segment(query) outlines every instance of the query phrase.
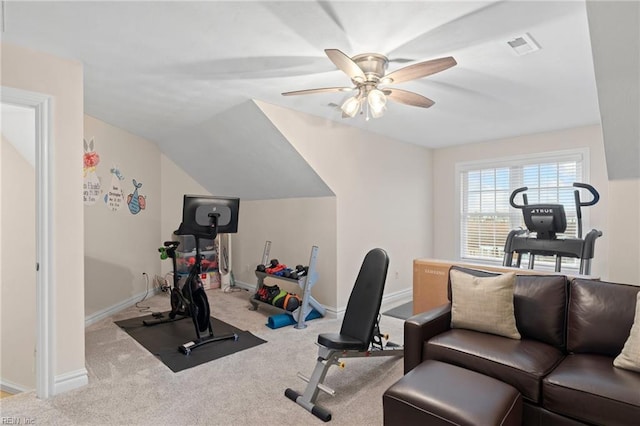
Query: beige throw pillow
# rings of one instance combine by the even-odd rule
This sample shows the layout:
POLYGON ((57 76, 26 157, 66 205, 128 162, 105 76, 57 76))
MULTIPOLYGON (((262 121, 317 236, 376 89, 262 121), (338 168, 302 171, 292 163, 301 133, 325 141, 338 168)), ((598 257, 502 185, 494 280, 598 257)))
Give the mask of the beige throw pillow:
POLYGON ((461 328, 490 333, 514 339, 520 339, 521 336, 517 329, 515 320, 513 299, 516 276, 513 272, 503 274, 493 277, 478 277, 456 270, 450 270, 452 297, 452 313, 451 328, 461 328))
POLYGON ((620 368, 638 372, 640 372, 640 292, 638 292, 636 300, 636 305, 634 321, 630 331, 630 334, 621 352, 614 360, 613 365, 620 368))

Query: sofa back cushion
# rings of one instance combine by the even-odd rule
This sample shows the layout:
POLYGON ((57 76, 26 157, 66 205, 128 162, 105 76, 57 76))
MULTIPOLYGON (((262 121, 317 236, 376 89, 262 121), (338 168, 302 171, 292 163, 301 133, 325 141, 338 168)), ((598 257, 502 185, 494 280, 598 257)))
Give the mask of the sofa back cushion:
MULTIPOLYGON (((522 337, 537 340, 554 346, 560 349, 564 349, 566 339, 565 330, 567 295, 567 277, 559 275, 517 275, 514 293, 514 310, 517 328, 522 337)), ((499 275, 500 274, 454 266, 451 268, 476 276, 483 277, 499 275)), ((449 300, 451 300, 451 283, 449 279, 449 300)))
POLYGON ((570 284, 570 292, 567 325, 567 350, 573 353, 589 353, 616 357, 620 353, 629 335, 634 319, 636 297, 640 287, 585 279, 573 279, 570 284))
POLYGON ((565 349, 566 335, 566 308, 568 296, 567 278, 563 276, 552 276, 522 275, 517 277, 514 298, 517 326, 521 333, 533 339, 547 343, 561 349, 565 349))

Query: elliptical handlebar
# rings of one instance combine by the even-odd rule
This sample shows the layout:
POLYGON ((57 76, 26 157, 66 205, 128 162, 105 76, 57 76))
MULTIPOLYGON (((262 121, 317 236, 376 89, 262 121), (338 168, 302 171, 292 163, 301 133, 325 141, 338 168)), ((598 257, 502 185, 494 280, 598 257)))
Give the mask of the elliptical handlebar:
MULTIPOLYGON (((594 205, 599 202, 600 197, 598 191, 592 186, 588 184, 583 183, 579 183, 575 182, 577 183, 573 183, 573 186, 577 188, 582 188, 588 190, 593 196, 592 200, 585 202, 580 201, 579 196, 576 198, 576 202, 582 207, 590 206, 594 205)), ((575 192, 578 193, 578 191, 575 192)))
POLYGON ((523 209, 526 204, 527 206, 527 201, 526 194, 523 194, 523 196, 524 204, 520 205, 516 204, 514 200, 517 194, 528 190, 528 187, 522 187, 514 190, 511 195, 509 200, 510 204, 513 208, 519 209, 523 209))
POLYGON ((580 193, 578 189, 574 190, 574 197, 576 209, 577 223, 577 234, 578 238, 582 238, 583 229, 582 228, 582 214, 581 207, 592 206, 596 204, 599 200, 600 196, 596 189, 592 186, 588 184, 575 182, 572 187, 587 189, 593 196, 592 200, 586 202, 582 202, 580 198, 580 193))

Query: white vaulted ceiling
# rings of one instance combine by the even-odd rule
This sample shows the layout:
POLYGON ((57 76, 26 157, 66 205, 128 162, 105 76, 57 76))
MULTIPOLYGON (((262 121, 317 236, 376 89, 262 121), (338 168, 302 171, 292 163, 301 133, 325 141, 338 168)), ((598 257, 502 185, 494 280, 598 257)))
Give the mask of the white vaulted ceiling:
MULTIPOLYGON (((585 4, 581 1, 405 1, 357 1, 109 2, 7 2, 5 8, 3 41, 78 60, 84 64, 85 110, 88 114, 158 143, 162 150, 181 160, 173 137, 181 132, 201 133, 202 123, 228 123, 224 131, 235 132, 231 123, 251 126, 251 121, 229 118, 234 114, 245 114, 249 100, 258 100, 329 119, 406 142, 436 148, 598 123, 600 119, 585 4), (390 58, 389 72, 416 62, 452 55, 459 65, 424 79, 398 84, 398 88, 414 91, 436 101, 429 110, 390 102, 384 117, 365 121, 363 116, 344 120, 335 106, 346 98, 340 93, 285 97, 280 93, 302 89, 350 85, 350 81, 324 54, 326 48, 337 48, 350 56, 367 52, 383 53, 390 58), (538 52, 518 57, 506 42, 527 32, 542 48, 538 52)), ((213 143, 225 143, 203 137, 181 140, 182 149, 195 154, 213 143)), ((308 173, 309 185, 321 193, 331 192, 308 173)), ((248 138, 238 155, 249 152, 257 140, 248 138)), ((283 137, 273 128, 261 136, 275 140, 283 137)), ((242 140, 241 131, 230 139, 242 140)), ((202 162, 192 169, 205 169, 202 162)))

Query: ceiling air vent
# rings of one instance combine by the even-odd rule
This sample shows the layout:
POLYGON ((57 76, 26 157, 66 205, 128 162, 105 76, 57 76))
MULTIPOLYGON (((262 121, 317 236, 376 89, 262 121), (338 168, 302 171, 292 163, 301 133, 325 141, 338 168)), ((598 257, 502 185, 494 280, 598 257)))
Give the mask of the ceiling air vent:
POLYGON ((528 33, 526 33, 507 42, 507 43, 511 48, 516 55, 520 56, 524 55, 540 50, 540 46, 533 39, 528 33))

